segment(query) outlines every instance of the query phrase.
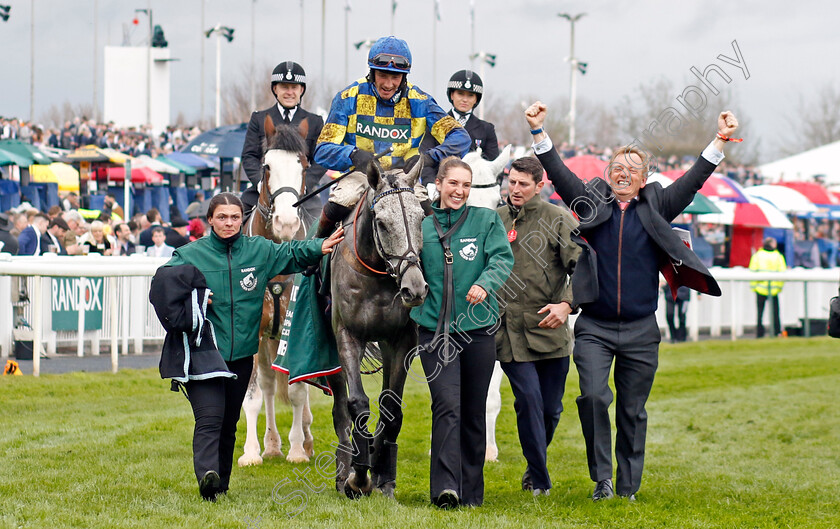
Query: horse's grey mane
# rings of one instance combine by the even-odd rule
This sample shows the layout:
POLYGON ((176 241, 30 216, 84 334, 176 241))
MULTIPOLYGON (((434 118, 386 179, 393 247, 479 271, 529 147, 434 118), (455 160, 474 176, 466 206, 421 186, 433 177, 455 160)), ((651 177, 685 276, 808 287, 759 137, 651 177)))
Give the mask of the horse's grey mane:
POLYGON ((304 140, 301 136, 297 128, 287 125, 281 125, 276 127, 276 132, 269 143, 267 138, 266 138, 264 151, 273 150, 280 150, 301 153, 307 155, 307 148, 304 140))

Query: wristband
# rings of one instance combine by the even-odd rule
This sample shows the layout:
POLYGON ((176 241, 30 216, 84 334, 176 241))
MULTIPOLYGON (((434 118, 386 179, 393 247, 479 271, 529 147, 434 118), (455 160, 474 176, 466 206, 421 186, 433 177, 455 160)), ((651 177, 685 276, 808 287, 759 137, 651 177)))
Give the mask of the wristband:
POLYGON ((719 131, 717 134, 717 138, 720 139, 725 142, 734 142, 738 143, 743 142, 743 138, 733 138, 727 137, 722 134, 719 131))
POLYGON ((532 135, 537 135, 545 131, 544 130, 541 126, 541 128, 529 130, 532 135))

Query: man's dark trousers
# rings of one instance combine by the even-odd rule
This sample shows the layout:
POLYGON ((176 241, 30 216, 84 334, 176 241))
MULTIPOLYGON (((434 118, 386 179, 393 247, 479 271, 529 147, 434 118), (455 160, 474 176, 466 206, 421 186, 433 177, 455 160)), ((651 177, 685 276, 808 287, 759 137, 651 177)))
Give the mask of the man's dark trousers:
POLYGON ((608 409, 613 397, 608 382, 611 365, 615 359, 614 379, 616 390, 616 454, 617 466, 615 491, 621 495, 634 494, 640 488, 644 459, 647 419, 645 404, 651 389, 658 363, 658 348, 661 336, 654 314, 629 322, 615 322, 596 319, 583 314, 575 322, 575 343, 573 357, 579 374, 581 394, 576 400, 585 441, 590 478, 596 482, 612 478, 611 429, 608 409))
POLYGON ((563 408, 562 401, 570 360, 568 356, 530 362, 502 362, 500 365, 510 381, 515 398, 514 406, 517 418, 518 433, 533 488, 547 490, 552 487, 547 467, 546 456, 547 448, 552 439, 563 408))
POLYGON ((780 314, 778 300, 778 295, 774 296, 765 296, 760 294, 756 294, 757 300, 757 337, 762 338, 765 334, 765 329, 763 323, 763 316, 767 300, 772 306, 771 310, 772 318, 772 332, 771 336, 778 336, 781 332, 780 314))

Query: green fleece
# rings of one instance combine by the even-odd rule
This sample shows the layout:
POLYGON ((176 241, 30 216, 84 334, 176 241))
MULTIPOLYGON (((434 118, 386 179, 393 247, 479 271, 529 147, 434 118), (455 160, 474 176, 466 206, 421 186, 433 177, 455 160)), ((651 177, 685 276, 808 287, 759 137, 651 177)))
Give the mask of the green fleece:
MULTIPOLYGON (((465 332, 493 325, 498 319, 499 310, 495 293, 506 281, 512 269, 514 260, 503 224, 498 214, 493 210, 466 206, 455 210, 441 209, 436 201, 432 209, 444 232, 469 208, 468 218, 451 237, 450 243, 453 256, 454 296, 452 314, 453 331, 465 332), (473 305, 465 300, 471 285, 479 285, 489 294, 483 302, 473 305)), ((429 292, 423 304, 411 310, 410 316, 418 325, 432 331, 436 330, 442 302, 444 261, 443 248, 440 242, 431 216, 427 216, 422 222, 423 246, 421 253, 421 260, 429 292)))
POLYGON ((259 340, 258 336, 264 294, 267 282, 276 275, 293 273, 305 270, 307 266, 317 263, 321 259, 323 239, 296 241, 278 244, 261 237, 241 236, 230 246, 213 233, 176 250, 165 266, 192 264, 202 272, 213 295, 207 313, 214 328, 218 348, 225 360, 230 361, 252 356, 257 352, 259 340))

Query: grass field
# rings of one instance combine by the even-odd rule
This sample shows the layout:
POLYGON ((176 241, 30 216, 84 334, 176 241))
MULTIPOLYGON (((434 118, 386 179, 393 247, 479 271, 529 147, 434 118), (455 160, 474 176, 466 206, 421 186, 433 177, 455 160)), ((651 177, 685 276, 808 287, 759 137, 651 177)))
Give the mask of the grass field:
MULTIPOLYGON (((234 469, 230 494, 215 504, 200 501, 192 472, 191 449, 192 414, 184 397, 170 391, 154 370, 5 378, 0 379, 0 442, 3 458, 0 468, 0 528, 166 528, 383 527, 766 528, 840 527, 840 342, 821 338, 662 345, 658 374, 648 406, 649 424, 645 473, 637 503, 615 500, 593 504, 574 398, 578 394, 576 372, 570 373, 561 421, 548 456, 554 486, 549 497, 534 498, 518 486, 524 465, 518 442, 509 386, 503 383, 503 409, 498 422, 500 462, 485 466, 485 504, 480 508, 443 512, 431 507, 428 500, 429 397, 427 387, 411 380, 406 390, 405 423, 400 437, 397 502, 376 495, 353 502, 334 492, 331 480, 318 474, 314 464, 294 466, 281 459, 269 460, 261 467, 234 469), (296 480, 308 467, 311 487, 324 490, 317 494, 296 480), (293 498, 282 506, 271 498, 277 484, 277 497, 293 498), (291 519, 287 513, 300 507, 302 511, 291 519)), ((316 452, 332 452, 331 400, 313 391, 316 452)), ((285 439, 291 411, 281 407, 278 422, 285 439)), ((237 458, 244 440, 244 418, 240 423, 237 458)), ((374 395, 376 380, 370 380, 369 394, 374 395)))

